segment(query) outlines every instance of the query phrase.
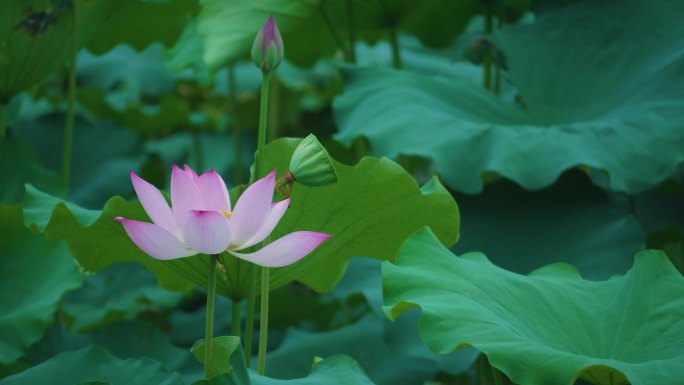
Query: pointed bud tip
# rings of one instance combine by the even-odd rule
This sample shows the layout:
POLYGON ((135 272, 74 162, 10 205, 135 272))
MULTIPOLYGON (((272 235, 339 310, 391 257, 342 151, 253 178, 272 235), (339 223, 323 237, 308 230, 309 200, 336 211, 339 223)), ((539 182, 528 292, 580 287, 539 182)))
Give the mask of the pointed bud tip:
POLYGON ((261 68, 263 72, 268 72, 276 68, 281 62, 284 56, 284 49, 282 39, 276 21, 272 14, 269 14, 267 20, 257 34, 253 44, 251 54, 253 61, 257 67, 261 68))

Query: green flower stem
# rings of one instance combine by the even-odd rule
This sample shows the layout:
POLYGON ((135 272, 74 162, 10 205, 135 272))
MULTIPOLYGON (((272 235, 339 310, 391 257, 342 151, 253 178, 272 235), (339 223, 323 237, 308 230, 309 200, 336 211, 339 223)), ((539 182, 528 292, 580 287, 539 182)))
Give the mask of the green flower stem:
MULTIPOLYGON (((266 137, 268 122, 268 110, 269 84, 271 77, 271 72, 263 72, 260 100, 260 104, 259 127, 257 145, 257 153, 255 159, 255 171, 252 177, 252 182, 257 178, 264 176, 263 163, 261 160, 266 142, 266 137)), ((257 266, 250 263, 249 289, 248 292, 248 308, 245 329, 245 359, 248 367, 250 366, 252 346, 251 345, 254 326, 254 317, 256 297, 256 288, 257 266)))
POLYGON ((345 56, 347 61, 351 63, 356 63, 356 56, 355 45, 356 39, 354 7, 353 4, 353 0, 346 0, 347 10, 348 34, 349 43, 348 41, 348 54, 345 56))
POLYGON ((249 368, 251 366, 252 344, 253 338, 255 306, 256 300, 256 291, 257 265, 250 263, 249 264, 250 273, 249 278, 248 301, 247 317, 245 323, 245 336, 244 351, 246 364, 249 368))
POLYGON ((6 105, 2 103, 0 103, 0 138, 5 138, 7 135, 7 124, 6 109, 6 105))
POLYGON ((205 379, 210 379, 210 366, 213 356, 212 346, 213 342, 213 328, 216 286, 216 268, 219 257, 218 255, 211 255, 209 258, 209 272, 207 284, 208 293, 207 294, 206 317, 205 340, 205 352, 204 369, 205 379))
POLYGON ((278 135, 278 118, 280 106, 281 88, 282 87, 280 81, 277 77, 274 77, 273 81, 269 88, 268 103, 268 115, 267 140, 270 141, 277 139, 278 135))
POLYGON ((393 65, 393 67, 400 70, 403 66, 400 51, 400 47, 398 42, 398 38, 396 28, 393 24, 389 28, 389 41, 391 46, 393 65))
POLYGON ((263 177, 265 173, 263 169, 263 165, 261 159, 264 155, 262 153, 266 143, 266 139, 268 123, 268 113, 269 91, 269 85, 271 77, 271 72, 263 72, 260 100, 260 106, 259 125, 257 147, 257 156, 255 160, 255 179, 258 178, 263 177))
POLYGON ((241 300, 233 299, 232 302, 231 326, 231 335, 236 336, 240 338, 241 336, 241 300))
POLYGON ((243 183, 243 166, 242 162, 241 129, 238 124, 237 107, 238 102, 236 88, 234 64, 232 63, 227 67, 228 77, 228 85, 230 105, 229 111, 231 120, 231 128, 234 146, 234 170, 235 182, 238 186, 243 183))
POLYGON ((70 177, 72 150, 72 145, 74 133, 75 106, 76 98, 76 57, 78 49, 78 2, 74 2, 72 6, 73 12, 73 21, 71 42, 70 63, 68 76, 67 103, 67 111, 65 121, 65 132, 63 146, 62 168, 61 175, 64 183, 68 188, 70 177))
POLYGON ((266 358, 268 327, 269 297, 269 267, 262 267, 261 290, 261 299, 260 322, 259 344, 258 357, 258 372, 261 376, 265 374, 266 358))

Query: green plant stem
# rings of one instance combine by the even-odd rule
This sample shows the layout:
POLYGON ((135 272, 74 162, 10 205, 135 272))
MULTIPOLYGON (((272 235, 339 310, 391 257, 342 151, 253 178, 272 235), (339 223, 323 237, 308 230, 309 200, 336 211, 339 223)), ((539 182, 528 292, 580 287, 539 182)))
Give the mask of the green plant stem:
MULTIPOLYGON (((257 144, 257 153, 255 159, 255 170, 251 182, 264 175, 262 158, 264 148, 266 144, 266 136, 268 124, 268 110, 269 84, 271 77, 271 72, 263 72, 260 100, 259 125, 257 144)), ((254 318, 256 295, 257 265, 250 264, 250 268, 248 296, 248 306, 245 330, 245 359, 248 367, 251 364, 252 338, 254 326, 254 318)))
POLYGON ((6 105, 2 103, 0 103, 0 138, 5 138, 7 135, 7 124, 6 109, 6 105))
POLYGON ((234 146, 234 172, 235 182, 238 186, 243 183, 243 171, 241 137, 242 135, 238 120, 237 107, 238 101, 236 87, 234 64, 232 63, 227 67, 228 77, 228 84, 230 105, 229 110, 231 121, 231 128, 234 146))
POLYGON ((197 170, 204 170, 204 164, 203 147, 200 133, 198 129, 193 129, 192 134, 193 147, 193 151, 195 155, 195 166, 197 170))
POLYGON ((210 366, 212 361, 213 355, 212 347, 213 343, 213 333, 214 311, 216 287, 216 268, 219 256, 217 255, 211 255, 209 258, 209 270, 207 284, 206 326, 205 329, 205 354, 204 369, 205 379, 210 379, 210 366))
POLYGON ((347 9, 348 38, 349 38, 347 55, 345 55, 346 60, 351 63, 356 63, 356 57, 355 44, 356 40, 355 27, 355 17, 353 4, 353 0, 346 0, 347 9))
POLYGON ((258 357, 258 372, 261 376, 265 374, 268 327, 269 297, 269 267, 262 267, 261 290, 261 299, 260 322, 259 344, 258 357))
POLYGON ((75 1, 73 4, 73 20, 70 57, 70 63, 68 77, 67 102, 67 111, 65 121, 65 132, 64 136, 61 174, 64 184, 68 187, 70 179, 71 162, 72 154, 72 147, 74 132, 75 109, 76 95, 76 58, 78 47, 78 5, 75 1))
POLYGON ((278 119, 280 104, 281 88, 281 84, 278 78, 275 76, 269 88, 268 101, 268 117, 267 140, 272 141, 278 137, 278 119))
POLYGON ((403 67, 397 33, 396 28, 393 24, 389 28, 389 40, 391 47, 393 64, 393 68, 400 69, 403 67))
POLYGON ((249 277, 248 300, 248 304, 247 315, 245 323, 245 338, 244 349, 246 364, 249 368, 251 366, 252 344, 253 339, 255 306, 256 302, 256 289, 257 265, 249 263, 249 277))
POLYGON ((233 299, 232 302, 231 326, 231 335, 241 337, 241 300, 233 299))
POLYGON ((268 123, 269 84, 271 77, 271 72, 263 72, 260 100, 259 125, 257 147, 257 156, 255 160, 255 179, 264 176, 263 163, 261 159, 263 156, 263 149, 266 144, 266 139, 268 123))
POLYGON ((332 22, 328 14, 325 9, 325 1, 322 1, 319 9, 321 16, 338 48, 343 52, 346 59, 350 56, 349 51, 344 42, 344 41, 335 27, 332 22))

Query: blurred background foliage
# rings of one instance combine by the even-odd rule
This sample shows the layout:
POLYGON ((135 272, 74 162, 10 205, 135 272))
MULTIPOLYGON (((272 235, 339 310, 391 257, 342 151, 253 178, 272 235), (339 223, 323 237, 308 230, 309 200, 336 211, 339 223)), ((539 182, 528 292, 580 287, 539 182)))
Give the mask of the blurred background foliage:
MULTIPOLYGON (((120 384, 117 372, 134 369, 140 383, 191 383, 202 378, 202 367, 188 352, 204 331, 204 282, 149 260, 132 245, 117 247, 122 232, 109 220, 116 215, 142 215, 131 188, 128 170, 167 190, 171 164, 187 164, 198 170, 216 168, 231 188, 247 182, 255 146, 261 75, 248 58, 253 38, 269 12, 274 14, 283 35, 286 59, 272 81, 268 139, 316 135, 339 164, 343 177, 336 190, 297 190, 310 214, 292 214, 276 232, 326 220, 326 198, 358 204, 369 212, 337 217, 331 226, 345 230, 358 221, 358 233, 346 233, 335 249, 317 254, 308 265, 274 272, 267 375, 282 379, 339 379, 339 383, 412 384, 494 384, 485 359, 472 348, 438 356, 419 338, 417 309, 391 323, 382 312, 381 260, 392 260, 401 242, 423 225, 431 225, 439 238, 457 254, 479 249, 498 266, 523 275, 555 261, 573 264, 586 279, 601 280, 629 271, 635 253, 646 248, 663 249, 680 272, 684 267, 684 29, 684 2, 533 0, 11 0, 0 6, 0 305, 0 383, 27 383, 47 378, 54 384, 75 384, 99 376, 120 384), (50 375, 60 363, 75 361, 94 370, 83 378, 50 375), (342 357, 311 367, 315 357, 348 354, 361 365, 341 381, 337 373, 346 365, 342 357), (73 141, 64 135, 71 99, 74 107, 73 141), (31 369, 34 377, 7 377, 31 369), (74 94, 69 96, 70 72, 74 71, 74 94), (65 152, 71 153, 71 165, 64 171, 65 152), (403 216, 412 220, 395 229, 403 216), (385 200, 401 203, 380 208, 385 200)), ((242 300, 241 292, 225 288, 217 306, 216 335, 229 335, 231 300, 242 300)), ((294 142, 272 142, 269 166, 285 171, 294 142)))

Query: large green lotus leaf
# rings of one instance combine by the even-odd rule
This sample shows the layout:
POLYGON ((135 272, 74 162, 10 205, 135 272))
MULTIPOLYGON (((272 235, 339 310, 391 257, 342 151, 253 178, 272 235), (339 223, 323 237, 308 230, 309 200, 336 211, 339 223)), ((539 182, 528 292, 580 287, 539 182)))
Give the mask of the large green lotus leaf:
POLYGON ((645 233, 639 221, 630 212, 628 200, 610 193, 592 184, 588 177, 579 171, 571 171, 562 175, 554 185, 539 191, 527 191, 510 181, 501 179, 487 185, 482 193, 474 196, 456 194, 462 216, 468 225, 463 227, 460 242, 451 249, 458 255, 475 249, 484 253, 498 266, 522 274, 554 262, 565 262, 577 267, 586 279, 606 279, 616 274, 623 274, 631 267, 635 253, 645 248, 645 233), (492 241, 494 233, 496 241, 492 241))
POLYGON ((84 0, 54 1, 16 0, 3 5, 3 11, 0 15, 0 74, 4 74, 0 80, 0 104, 7 103, 11 97, 43 80, 47 75, 63 66, 68 59, 72 47, 74 2, 78 3, 78 31, 79 45, 86 43, 115 11, 118 2, 109 0, 103 1, 84 0))
POLYGON ((187 22, 196 14, 198 6, 196 0, 125 0, 118 4, 117 11, 100 30, 93 40, 88 43, 87 48, 95 54, 103 54, 119 44, 128 44, 139 51, 154 43, 160 43, 168 47, 174 44, 181 34, 187 22), (151 20, 159 20, 162 22, 151 22, 151 20))
POLYGON ((81 333, 100 328, 124 319, 131 319, 143 313, 159 313, 175 306, 181 301, 182 295, 178 293, 173 293, 158 287, 153 276, 138 264, 125 264, 121 263, 110 266, 98 273, 87 278, 82 288, 69 293, 64 298, 61 310, 62 319, 67 323, 70 330, 81 333))
POLYGON ((86 383, 91 383, 118 385, 147 385, 151 384, 168 385, 181 385, 186 384, 180 375, 167 369, 159 362, 147 357, 139 358, 119 359, 103 348, 94 345, 77 351, 62 353, 43 363, 18 374, 2 379, 2 385, 48 384, 61 385, 70 385, 86 383))
MULTIPOLYGON (((182 306, 171 313, 168 318, 169 326, 168 335, 171 341, 177 345, 190 347, 194 342, 205 337, 206 306, 189 309, 182 306)), ((223 321, 214 323, 214 335, 230 335, 230 317, 232 306, 232 302, 228 299, 222 296, 217 296, 215 304, 215 315, 223 321)), ((203 297, 200 302, 205 302, 203 297)), ((276 305, 272 301, 270 305, 276 305)))
MULTIPOLYGON (((305 258, 291 266, 271 270, 272 285, 280 286, 297 279, 319 292, 332 289, 342 276, 345 264, 352 257, 361 255, 384 260, 392 260, 402 242, 424 224, 433 228, 438 238, 446 245, 453 245, 459 238, 459 213, 456 202, 435 177, 421 188, 409 173, 387 159, 366 157, 353 167, 332 160, 338 175, 338 183, 320 187, 308 187, 295 183, 292 189, 290 207, 270 238, 274 240, 288 233, 299 230, 320 231, 334 236, 305 258)), ((265 169, 278 169, 278 176, 286 172, 289 161, 300 139, 282 139, 269 143, 265 150, 265 169)))
POLYGON ((633 268, 625 275, 601 282, 584 281, 574 268, 565 264, 548 265, 525 277, 494 266, 483 254, 475 252, 456 257, 439 243, 429 229, 423 229, 404 244, 394 264, 388 262, 383 265, 383 285, 386 314, 393 319, 412 307, 419 306, 422 310, 420 333, 427 344, 437 353, 447 353, 466 346, 473 346, 487 355, 491 363, 517 383, 529 385, 572 385, 578 377, 598 385, 684 384, 681 374, 684 369, 684 339, 681 332, 684 315, 684 279, 661 251, 645 251, 637 254, 633 268))
MULTIPOLYGON (((198 30, 204 37, 204 61, 212 68, 217 68, 229 62, 246 56, 250 50, 256 35, 270 13, 274 15, 283 37, 287 59, 299 65, 312 66, 318 58, 332 55, 337 49, 332 33, 326 23, 326 16, 335 30, 346 43, 349 33, 348 0, 305 0, 301 1, 275 0, 256 2, 245 0, 224 1, 216 0, 204 0, 198 20, 198 30)), ((414 34, 430 45, 447 45, 458 34, 462 32, 471 16, 482 9, 477 1, 453 1, 443 0, 424 2, 405 0, 353 0, 351 4, 353 11, 354 29, 357 37, 372 42, 387 34, 391 25, 398 30, 414 34), (440 28, 433 28, 437 22, 440 28)))
MULTIPOLYGON (((122 88, 134 89, 144 95, 160 95, 173 92, 173 86, 174 80, 171 72, 165 65, 165 59, 164 48, 160 45, 156 44, 138 52, 128 45, 119 45, 102 55, 95 55, 86 50, 79 52, 77 74, 79 81, 79 89, 84 85, 97 86, 111 93, 115 90, 122 88)), ((107 97, 112 98, 112 94, 107 97)))
POLYGON ((2 138, 0 141, 0 176, 0 202, 5 203, 16 203, 21 201, 24 191, 24 184, 30 182, 34 184, 39 188, 60 195, 66 193, 60 177, 57 173, 44 169, 40 162, 36 153, 28 146, 18 141, 12 139, 2 138))
POLYGON ((10 363, 21 357, 28 348, 42 336, 45 329, 54 319, 54 314, 64 293, 81 285, 82 278, 64 242, 49 242, 39 235, 34 235, 23 226, 21 207, 0 205, 0 293, 0 307, 2 311, 0 315, 0 363, 10 363))
POLYGON ((214 377, 210 380, 203 380, 193 383, 193 385, 319 385, 324 384, 347 385, 374 385, 374 383, 369 379, 360 365, 349 356, 341 355, 334 355, 320 361, 314 365, 307 377, 288 380, 277 379, 261 376, 252 371, 249 372, 249 381, 242 377, 234 378, 229 373, 214 377))
MULTIPOLYGON (((167 137, 145 141, 145 152, 152 154, 158 154, 164 164, 187 164, 199 170, 200 159, 205 169, 213 168, 223 176, 227 183, 232 182, 235 174, 235 146, 233 137, 225 134, 205 133, 198 135, 202 153, 201 160, 197 155, 196 148, 193 144, 194 137, 192 133, 178 133, 167 137)), ((254 154, 254 145, 252 137, 243 135, 240 155, 243 160, 243 175, 247 174, 247 167, 254 154)))
POLYGON ((27 184, 24 202, 24 218, 25 224, 45 233, 48 239, 63 239, 67 241, 74 257, 83 269, 95 273, 116 262, 139 262, 154 274, 160 285, 164 288, 177 291, 188 291, 194 286, 193 282, 204 282, 208 271, 206 258, 199 256, 171 261, 159 261, 148 256, 132 243, 119 223, 113 220, 118 216, 147 221, 147 216, 139 203, 132 204, 119 197, 113 197, 105 205, 102 211, 84 209, 74 204, 42 192, 27 184), (203 266, 206 271, 197 272, 193 267, 187 268, 188 273, 184 274, 178 271, 179 266, 192 266, 196 263, 203 266))
MULTIPOLYGON (((338 174, 338 183, 323 187, 308 187, 297 184, 293 187, 290 207, 271 236, 273 240, 293 231, 303 230, 324 232, 334 236, 304 259, 288 267, 271 269, 271 287, 275 289, 297 279, 317 291, 330 290, 342 276, 347 261, 355 255, 366 255, 383 260, 392 259, 402 242, 411 234, 423 226, 430 225, 444 244, 451 246, 459 237, 459 215, 458 208, 452 197, 435 178, 420 189, 412 177, 400 167, 387 159, 364 158, 355 167, 334 163, 338 174)), ((145 221, 149 220, 139 203, 131 204, 119 197, 112 198, 105 205, 102 212, 83 209, 28 186, 24 205, 27 225, 33 224, 50 238, 67 240, 74 256, 85 270, 98 271, 115 262, 140 262, 154 274, 162 287, 172 290, 188 290, 194 283, 205 286, 208 273, 208 256, 200 255, 168 261, 159 261, 148 256, 132 243, 119 223, 113 220, 116 216, 145 221)), ((249 270, 247 263, 224 253, 217 280, 217 291, 232 298, 242 298, 247 294, 249 270)), ((270 143, 266 148, 265 164, 267 169, 276 168, 280 176, 286 171, 291 156, 300 139, 282 139, 270 143)))
POLYGON ((373 314, 369 314, 357 322, 330 331, 312 332, 296 329, 290 329, 286 332, 281 345, 267 355, 267 365, 269 376, 286 379, 298 378, 308 373, 311 363, 315 357, 326 357, 333 354, 346 354, 356 359, 366 371, 370 379, 378 385, 403 384, 421 384, 432 377, 442 369, 455 374, 466 370, 476 357, 475 350, 466 350, 445 356, 439 356, 431 352, 419 338, 417 332, 418 317, 406 317, 406 322, 397 322, 396 325, 373 314))
MULTIPOLYGON (((136 135, 110 122, 91 123, 79 117, 75 120, 69 199, 87 207, 100 207, 113 194, 124 194, 131 190, 129 171, 137 168, 142 160, 141 152, 142 146, 136 135)), ((13 125, 10 130, 14 136, 35 149, 44 164, 58 171, 61 167, 64 118, 63 114, 54 113, 32 120, 22 120, 13 125)))
POLYGON ((390 70, 349 68, 345 70, 345 92, 334 101, 335 117, 340 129, 337 139, 348 145, 357 136, 367 136, 375 154, 393 157, 403 154, 429 157, 450 186, 467 193, 479 193, 483 187, 482 174, 491 171, 513 180, 527 189, 537 189, 552 184, 563 171, 581 164, 608 172, 610 189, 633 193, 647 189, 667 178, 684 159, 684 117, 680 112, 684 106, 680 91, 684 85, 684 25, 678 21, 684 16, 684 2, 646 3, 631 0, 603 2, 583 1, 543 13, 535 22, 501 29, 493 37, 506 56, 510 81, 518 87, 522 105, 506 102, 480 87, 458 78, 446 79, 390 70))
POLYGON ((33 345, 23 360, 29 364, 36 365, 51 358, 60 353, 81 349, 91 345, 98 345, 121 359, 149 357, 160 362, 167 368, 179 373, 188 381, 193 381, 203 377, 203 366, 197 362, 187 348, 191 345, 180 346, 173 342, 168 334, 158 326, 146 320, 136 319, 137 320, 119 322, 104 328, 85 334, 76 334, 66 331, 59 325, 54 325, 50 327, 41 340, 33 345))

